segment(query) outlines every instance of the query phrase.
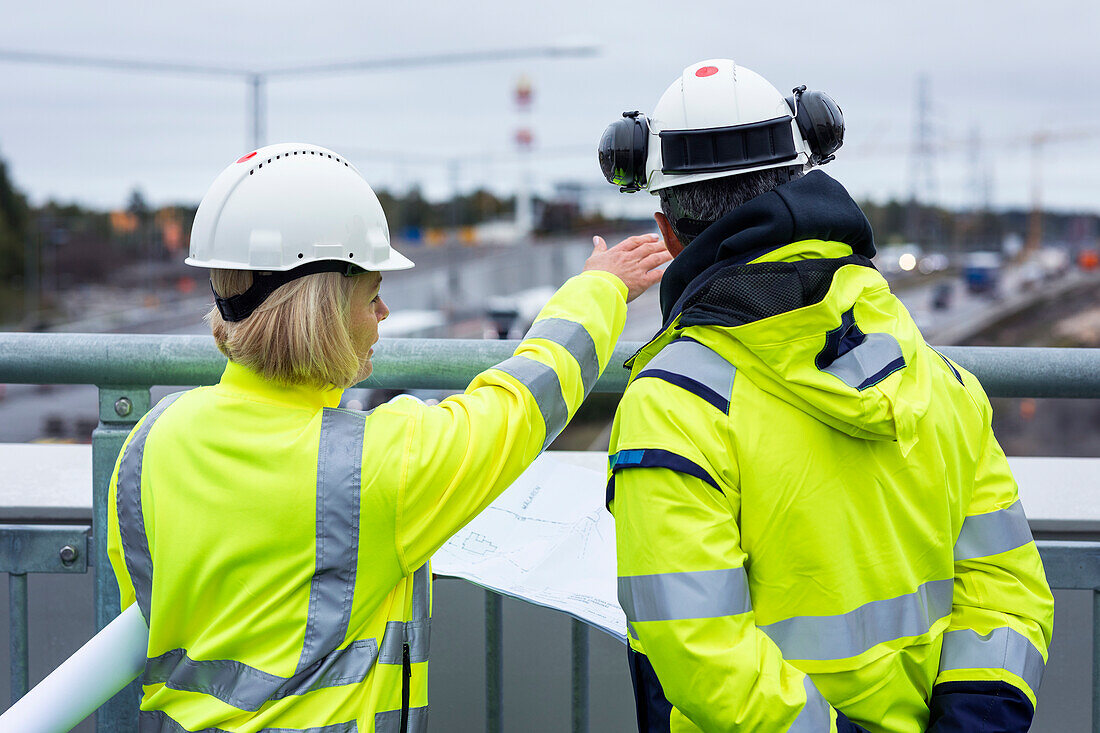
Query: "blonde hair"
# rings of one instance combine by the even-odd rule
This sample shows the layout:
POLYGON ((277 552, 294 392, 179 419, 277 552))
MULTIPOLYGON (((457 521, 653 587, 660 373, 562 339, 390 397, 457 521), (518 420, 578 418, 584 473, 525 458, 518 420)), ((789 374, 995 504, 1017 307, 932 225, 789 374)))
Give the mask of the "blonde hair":
MULTIPOLYGON (((350 330, 350 303, 355 278, 331 272, 304 276, 278 287, 250 316, 239 322, 226 322, 215 306, 205 316, 220 351, 231 360, 278 384, 349 387, 356 382, 365 357, 356 353, 350 330)), ((244 292, 253 283, 253 272, 241 270, 211 270, 211 283, 219 297, 228 297, 244 292)))

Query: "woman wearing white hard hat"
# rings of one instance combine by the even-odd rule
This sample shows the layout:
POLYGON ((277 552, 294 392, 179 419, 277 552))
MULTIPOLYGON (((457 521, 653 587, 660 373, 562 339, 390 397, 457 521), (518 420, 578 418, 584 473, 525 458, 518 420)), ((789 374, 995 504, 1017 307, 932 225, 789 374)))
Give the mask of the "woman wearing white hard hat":
POLYGON ((108 545, 124 608, 136 602, 150 629, 140 717, 143 731, 425 731, 428 642, 431 601, 430 555, 518 476, 563 428, 606 365, 624 322, 626 302, 660 279, 657 267, 669 259, 655 236, 633 237, 608 250, 600 239, 583 272, 570 280, 549 301, 513 357, 479 375, 464 393, 433 406, 400 399, 367 413, 338 409, 342 390, 369 376, 378 323, 389 314, 379 295, 382 272, 413 266, 390 246, 385 216, 373 192, 356 169, 333 151, 310 145, 282 143, 239 158, 217 178, 196 213, 188 264, 210 269, 216 307, 208 316, 216 342, 229 361, 220 383, 164 398, 135 428, 122 451, 111 484, 108 545))

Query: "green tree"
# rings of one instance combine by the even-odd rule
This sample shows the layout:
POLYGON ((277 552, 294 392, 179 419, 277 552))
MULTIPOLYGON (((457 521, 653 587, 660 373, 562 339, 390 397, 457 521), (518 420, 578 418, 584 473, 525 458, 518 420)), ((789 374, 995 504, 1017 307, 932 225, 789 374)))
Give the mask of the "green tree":
POLYGON ((15 188, 8 175, 6 163, 0 159, 0 285, 9 284, 17 277, 24 274, 25 245, 30 218, 29 210, 25 196, 15 188))

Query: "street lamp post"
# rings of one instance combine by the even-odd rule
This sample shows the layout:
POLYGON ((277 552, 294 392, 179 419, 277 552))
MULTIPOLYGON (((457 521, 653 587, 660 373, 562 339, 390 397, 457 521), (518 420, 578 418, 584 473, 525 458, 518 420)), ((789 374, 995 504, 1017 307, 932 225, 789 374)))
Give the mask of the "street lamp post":
POLYGON ((250 101, 252 129, 252 148, 257 149, 263 146, 265 138, 266 107, 264 97, 266 89, 266 79, 264 75, 257 73, 249 75, 250 89, 250 101))
POLYGON ((596 55, 599 50, 594 44, 561 42, 557 44, 509 49, 452 52, 381 58, 267 69, 230 68, 163 62, 0 49, 0 61, 159 74, 181 74, 235 77, 244 81, 250 90, 249 137, 253 150, 265 144, 266 124, 266 86, 269 79, 297 76, 312 76, 376 71, 392 69, 506 61, 541 57, 548 58, 584 57, 596 55))

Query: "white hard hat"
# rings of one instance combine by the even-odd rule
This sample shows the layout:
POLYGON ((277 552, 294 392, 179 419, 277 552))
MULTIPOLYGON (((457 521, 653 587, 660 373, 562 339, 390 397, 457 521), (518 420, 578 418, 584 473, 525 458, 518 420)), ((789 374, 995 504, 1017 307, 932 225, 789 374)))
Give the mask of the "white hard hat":
POLYGON ((780 162, 769 162, 736 169, 737 174, 783 166, 804 166, 809 162, 810 150, 800 134, 784 95, 759 74, 728 59, 712 59, 688 66, 678 79, 672 83, 660 98, 649 121, 650 145, 646 163, 647 189, 653 193, 661 189, 731 175, 729 170, 685 174, 663 173, 661 132, 668 130, 696 130, 737 126, 786 118, 794 143, 791 159, 780 162))
POLYGON ((629 193, 645 188, 652 193, 675 186, 773 168, 810 166, 828 162, 843 140, 843 116, 838 106, 826 94, 798 88, 787 98, 763 77, 729 59, 712 59, 692 64, 669 86, 658 102, 651 118, 632 111, 606 129, 599 147, 600 164, 607 179, 629 193))
POLYGON ((318 261, 341 263, 373 271, 408 269, 414 264, 391 247, 386 217, 376 195, 356 168, 335 152, 312 144, 284 143, 267 146, 242 157, 221 172, 202 199, 193 224, 187 264, 205 268, 284 272, 318 261))

